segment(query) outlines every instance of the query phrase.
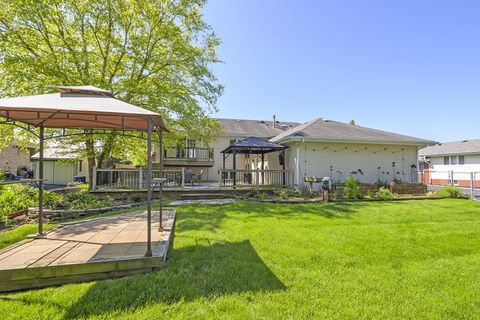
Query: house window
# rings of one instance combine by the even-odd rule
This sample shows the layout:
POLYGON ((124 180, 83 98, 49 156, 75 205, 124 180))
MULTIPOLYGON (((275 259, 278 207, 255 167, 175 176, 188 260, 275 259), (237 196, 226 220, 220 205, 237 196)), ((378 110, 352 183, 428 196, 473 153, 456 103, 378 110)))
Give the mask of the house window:
POLYGON ((450 163, 450 157, 448 156, 444 156, 444 165, 449 165, 450 163))
POLYGON ((453 165, 457 165, 458 161, 457 160, 457 156, 451 156, 450 159, 450 164, 453 165))
POLYGON ((240 139, 230 139, 229 144, 230 145, 236 144, 239 140, 240 139))
POLYGON ((458 164, 461 165, 465 165, 465 156, 463 155, 459 155, 458 158, 458 164))
POLYGON ((83 162, 83 160, 79 160, 78 165, 78 172, 82 172, 83 162))

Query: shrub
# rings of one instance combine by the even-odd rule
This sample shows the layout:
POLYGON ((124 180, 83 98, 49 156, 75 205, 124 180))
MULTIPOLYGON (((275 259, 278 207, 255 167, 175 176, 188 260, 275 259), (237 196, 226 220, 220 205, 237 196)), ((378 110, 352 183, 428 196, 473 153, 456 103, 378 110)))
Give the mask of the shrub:
POLYGON ((459 198, 463 196, 462 193, 458 187, 452 186, 445 186, 439 189, 436 193, 437 196, 441 198, 459 198))
POLYGON ((138 194, 134 194, 134 195, 129 196, 127 200, 128 202, 132 202, 135 203, 139 202, 145 198, 143 196, 138 194))
POLYGON ((44 206, 47 207, 51 208, 58 207, 62 207, 66 205, 65 201, 65 197, 62 195, 57 193, 46 191, 44 191, 44 206))
POLYGON ((357 199, 361 197, 359 184, 358 183, 353 177, 349 176, 345 181, 344 188, 344 198, 349 199, 357 199))
POLYGON ((96 196, 90 193, 86 192, 78 192, 76 193, 70 193, 66 195, 66 199, 69 205, 69 209, 75 209, 79 210, 86 209, 102 208, 106 207, 111 206, 113 202, 111 198, 105 200, 97 198, 96 196))
POLYGON ((311 193, 309 189, 306 187, 301 187, 294 189, 292 193, 292 196, 298 198, 305 198, 303 199, 309 198, 311 197, 311 193))
POLYGON ((267 192, 263 191, 261 191, 256 194, 256 198, 260 199, 261 200, 265 200, 269 198, 270 198, 270 196, 267 192))
POLYGON ((273 195, 281 199, 288 199, 290 196, 290 190, 286 188, 279 188, 281 189, 277 189, 273 190, 273 195))
MULTIPOLYGON (((14 184, 10 185, 0 186, 0 220, 6 221, 9 214, 30 208, 28 207, 38 206, 38 189, 18 184, 14 184)), ((54 207, 61 203, 63 203, 64 199, 62 195, 47 191, 44 191, 44 207, 54 207)))
POLYGON ((396 197, 396 194, 392 192, 392 191, 387 188, 383 187, 382 187, 378 190, 377 194, 377 198, 384 200, 390 200, 396 197))

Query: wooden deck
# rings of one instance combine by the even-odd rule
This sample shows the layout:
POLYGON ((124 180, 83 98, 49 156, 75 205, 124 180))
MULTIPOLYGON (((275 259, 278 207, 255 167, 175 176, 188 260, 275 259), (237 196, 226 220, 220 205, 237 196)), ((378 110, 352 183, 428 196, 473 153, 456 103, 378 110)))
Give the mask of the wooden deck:
POLYGON ((146 212, 138 212, 65 224, 48 232, 46 237, 41 239, 27 239, 6 248, 0 251, 0 292, 42 287, 67 283, 109 278, 150 271, 161 266, 166 258, 169 245, 172 237, 176 211, 169 209, 164 211, 163 231, 159 231, 159 217, 158 212, 152 215, 152 245, 153 257, 145 257, 147 232, 146 212))

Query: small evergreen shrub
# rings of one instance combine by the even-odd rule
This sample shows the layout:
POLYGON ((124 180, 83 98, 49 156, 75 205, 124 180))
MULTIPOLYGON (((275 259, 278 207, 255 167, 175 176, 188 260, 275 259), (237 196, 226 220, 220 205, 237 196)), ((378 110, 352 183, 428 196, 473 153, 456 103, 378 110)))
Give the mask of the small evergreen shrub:
POLYGON ((463 196, 462 193, 458 187, 452 186, 445 186, 439 189, 436 193, 438 197, 443 198, 459 198, 463 196))
POLYGON ((390 190, 388 188, 382 187, 378 190, 377 194, 377 198, 381 199, 382 200, 390 200, 396 197, 395 193, 394 193, 390 190))
POLYGON ((349 176, 345 181, 344 186, 344 198, 349 199, 358 199, 361 197, 359 184, 358 183, 353 177, 349 176))

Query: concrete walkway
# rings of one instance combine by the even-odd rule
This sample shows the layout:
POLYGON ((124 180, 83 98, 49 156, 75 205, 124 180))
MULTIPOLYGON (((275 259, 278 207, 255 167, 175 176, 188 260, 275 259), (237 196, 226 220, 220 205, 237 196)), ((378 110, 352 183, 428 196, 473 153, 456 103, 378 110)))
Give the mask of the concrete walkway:
MULTIPOLYGON (((146 212, 137 212, 132 214, 117 215, 80 222, 66 224, 47 233, 47 237, 43 239, 29 239, 0 250, 0 270, 24 268, 29 268, 100 262, 129 259, 142 258, 146 251, 147 228, 146 212)), ((164 210, 164 230, 159 233, 159 217, 158 212, 153 215, 152 222, 152 248, 154 257, 166 257, 170 237, 176 213, 172 210, 164 210)))

